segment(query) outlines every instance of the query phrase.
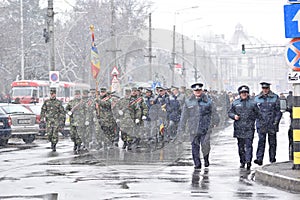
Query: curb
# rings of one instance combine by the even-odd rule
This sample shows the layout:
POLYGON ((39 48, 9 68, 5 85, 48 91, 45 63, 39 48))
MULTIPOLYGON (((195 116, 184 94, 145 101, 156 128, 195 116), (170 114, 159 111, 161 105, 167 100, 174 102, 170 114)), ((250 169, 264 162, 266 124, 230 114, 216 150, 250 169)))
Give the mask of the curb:
POLYGON ((300 193, 300 170, 293 170, 292 167, 292 163, 290 162, 283 162, 281 163, 275 163, 266 165, 258 169, 256 169, 255 176, 255 180, 269 186, 275 187, 289 191, 289 192, 300 193))

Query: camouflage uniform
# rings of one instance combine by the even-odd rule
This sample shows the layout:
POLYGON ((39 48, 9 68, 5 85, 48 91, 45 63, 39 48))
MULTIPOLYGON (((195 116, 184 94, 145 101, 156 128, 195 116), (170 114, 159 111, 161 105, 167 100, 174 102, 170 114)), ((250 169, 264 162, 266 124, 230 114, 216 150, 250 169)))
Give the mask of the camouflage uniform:
POLYGON ((98 122, 97 115, 96 96, 92 95, 93 96, 89 96, 84 102, 84 107, 86 115, 85 116, 85 126, 86 140, 88 146, 89 144, 89 148, 94 148, 98 149, 102 147, 102 144, 101 144, 103 140, 102 135, 100 128, 100 126, 98 122))
POLYGON ((69 101, 68 105, 66 107, 67 114, 70 116, 70 135, 71 139, 74 143, 74 151, 76 151, 78 153, 80 151, 80 147, 82 143, 79 132, 82 131, 83 123, 83 116, 82 109, 81 109, 83 101, 82 101, 80 96, 76 96, 79 95, 80 95, 80 91, 75 91, 75 97, 73 100, 69 101))
POLYGON ((62 107, 62 103, 60 100, 56 99, 56 89, 51 88, 53 89, 50 89, 50 95, 51 95, 50 99, 46 100, 45 101, 42 106, 40 115, 41 121, 46 121, 46 132, 48 136, 48 140, 52 143, 51 144, 52 151, 56 151, 56 145, 58 142, 58 132, 64 127, 65 123, 65 113, 63 105, 62 107))
POLYGON ((134 123, 130 115, 131 113, 128 106, 129 105, 131 96, 130 95, 131 90, 130 89, 126 89, 125 92, 125 96, 119 99, 113 108, 113 113, 118 126, 120 128, 121 132, 121 139, 124 143, 122 148, 125 149, 127 146, 133 139, 132 135, 130 133, 134 132, 133 131, 133 127, 134 123))
POLYGON ((99 112, 98 115, 100 126, 105 136, 106 141, 104 142, 108 142, 109 146, 111 144, 113 144, 117 147, 117 143, 115 143, 116 133, 116 129, 117 125, 112 113, 111 104, 112 100, 111 99, 111 95, 108 95, 105 88, 101 88, 100 91, 100 98, 96 100, 97 105, 98 103, 98 108, 97 108, 99 112))
POLYGON ((142 130, 144 126, 143 120, 145 120, 147 119, 148 109, 147 105, 146 105, 142 96, 139 96, 134 93, 134 92, 138 90, 136 88, 132 88, 132 96, 131 94, 129 105, 128 105, 130 113, 131 118, 135 124, 133 132, 135 139, 134 143, 135 142, 138 144, 141 138, 141 134, 143 133, 144 135, 144 130, 142 130))

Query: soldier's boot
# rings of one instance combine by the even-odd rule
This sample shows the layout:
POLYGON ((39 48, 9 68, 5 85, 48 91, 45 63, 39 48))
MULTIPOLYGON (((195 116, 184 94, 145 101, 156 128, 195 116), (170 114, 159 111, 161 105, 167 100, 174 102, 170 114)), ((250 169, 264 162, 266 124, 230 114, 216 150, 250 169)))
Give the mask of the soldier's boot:
POLYGON ((131 140, 132 141, 128 141, 127 150, 132 150, 133 141, 131 140))
POLYGON ((55 143, 51 143, 51 148, 53 152, 56 152, 56 144, 55 143))
POLYGON ((77 154, 80 153, 81 147, 80 143, 79 145, 78 143, 76 151, 77 154))
POLYGON ((204 155, 204 166, 207 167, 209 166, 209 155, 208 153, 205 157, 204 155))
POLYGON ((126 149, 127 145, 128 145, 126 141, 124 141, 122 148, 122 149, 126 149))
POLYGON ((75 152, 77 149, 77 145, 78 144, 74 143, 73 151, 75 152))

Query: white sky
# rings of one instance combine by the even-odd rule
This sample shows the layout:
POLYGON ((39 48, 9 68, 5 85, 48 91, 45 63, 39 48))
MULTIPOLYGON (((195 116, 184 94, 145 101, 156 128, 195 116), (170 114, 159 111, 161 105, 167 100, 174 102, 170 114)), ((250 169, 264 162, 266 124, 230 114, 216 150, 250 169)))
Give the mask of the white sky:
POLYGON ((234 33, 235 27, 238 23, 243 24, 244 30, 248 35, 263 39, 271 44, 286 44, 290 39, 285 39, 284 15, 283 6, 288 2, 285 0, 151 0, 155 3, 152 16, 152 24, 153 28, 163 28, 171 30, 176 18, 176 29, 179 33, 184 26, 184 34, 190 36, 197 35, 209 28, 213 33, 225 35, 225 39, 230 39, 234 33), (185 9, 175 16, 175 12, 180 9, 185 9), (195 6, 199 6, 198 8, 192 9, 186 9, 195 6), (199 20, 193 20, 193 19, 202 18, 199 20))
MULTIPOLYGON (((286 44, 290 39, 285 39, 284 15, 283 6, 287 4, 287 0, 151 0, 154 4, 152 12, 152 28, 162 28, 172 30, 174 24, 176 23, 176 31, 181 33, 184 28, 184 34, 188 36, 193 37, 207 31, 217 34, 224 34, 227 40, 231 39, 235 29, 235 26, 239 23, 243 25, 244 30, 247 34, 264 40, 272 44, 286 44), (192 9, 186 9, 194 6, 198 6, 198 8, 192 9), (176 11, 180 12, 175 15, 176 11)), ((59 5, 61 12, 63 7, 69 7, 73 4, 74 0, 54 0, 54 7, 59 5)), ((47 6, 47 0, 41 0, 41 3, 47 6)))

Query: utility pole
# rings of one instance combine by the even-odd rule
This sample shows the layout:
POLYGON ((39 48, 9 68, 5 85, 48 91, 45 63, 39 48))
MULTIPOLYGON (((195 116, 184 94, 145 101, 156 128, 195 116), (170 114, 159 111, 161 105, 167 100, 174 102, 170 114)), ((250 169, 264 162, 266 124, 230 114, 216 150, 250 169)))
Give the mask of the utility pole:
POLYGON ((55 53, 54 48, 55 50, 54 39, 54 17, 53 4, 53 0, 48 0, 47 20, 47 24, 49 40, 49 67, 50 71, 55 71, 55 53))
POLYGON ((153 74, 152 63, 152 59, 157 57, 155 56, 153 56, 152 53, 152 28, 151 13, 149 13, 149 42, 148 55, 143 56, 146 57, 148 57, 149 61, 149 80, 151 81, 153 80, 152 76, 153 74))
POLYGON ((25 66, 24 62, 25 58, 24 51, 24 26, 23 19, 24 21, 23 14, 23 0, 20 0, 20 12, 21 28, 21 80, 24 80, 25 79, 24 74, 24 64, 25 66))
POLYGON ((196 40, 194 40, 194 66, 193 66, 195 71, 194 72, 194 76, 195 82, 197 82, 199 77, 198 75, 197 62, 197 55, 196 50, 197 52, 196 44, 196 40))
POLYGON ((182 33, 182 74, 183 72, 184 85, 186 85, 186 76, 185 61, 185 51, 184 40, 184 36, 182 33))
MULTIPOLYGON (((117 62, 117 52, 122 50, 118 49, 117 48, 117 38, 115 34, 115 11, 114 0, 111 0, 111 29, 112 45, 112 49, 108 50, 105 51, 108 52, 112 52, 113 58, 113 67, 117 67, 118 69, 117 62)), ((110 70, 106 70, 108 71, 108 85, 110 85, 110 78, 111 80, 110 74, 110 70)))
POLYGON ((172 56, 171 70, 172 72, 172 79, 171 84, 174 85, 175 74, 174 74, 175 58, 176 54, 175 47, 175 43, 176 31, 176 27, 174 24, 173 29, 173 41, 172 56))

